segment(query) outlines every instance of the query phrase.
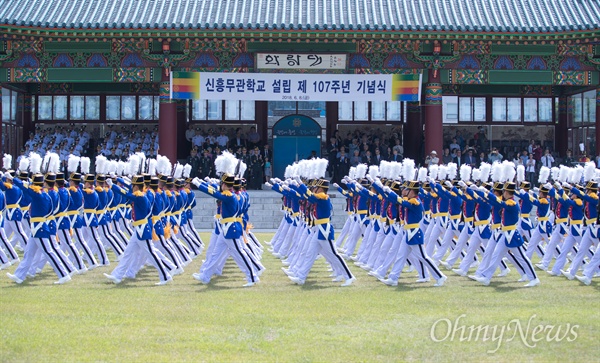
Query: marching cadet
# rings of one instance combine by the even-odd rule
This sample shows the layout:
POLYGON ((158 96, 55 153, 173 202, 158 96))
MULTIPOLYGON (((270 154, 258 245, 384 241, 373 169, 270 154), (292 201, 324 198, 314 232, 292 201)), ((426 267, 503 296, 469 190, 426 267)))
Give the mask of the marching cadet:
MULTIPOLYGON (((579 243, 579 249, 575 257, 572 261, 569 271, 561 271, 565 277, 567 277, 571 281, 575 276, 582 263, 585 256, 590 254, 590 249, 593 245, 597 245, 599 241, 598 226, 597 220, 598 218, 598 197, 597 193, 598 189, 598 184, 594 181, 588 181, 585 188, 587 193, 583 194, 577 187, 571 190, 580 198, 585 202, 584 213, 586 227, 582 237, 579 243)), ((596 253, 600 252, 597 248, 596 253)))
POLYGON ((533 203, 530 198, 529 193, 531 187, 530 183, 526 181, 522 181, 520 185, 520 189, 517 194, 519 198, 519 203, 521 210, 520 222, 518 226, 520 232, 525 240, 525 241, 529 242, 531 238, 531 234, 534 227, 530 217, 533 207, 533 203))
POLYGON ((97 212, 97 208, 99 204, 98 195, 94 186, 95 178, 95 174, 86 174, 84 177, 84 185, 82 189, 83 201, 83 225, 82 229, 83 233, 83 237, 89 244, 94 254, 98 256, 100 264, 106 266, 110 264, 103 244, 99 237, 97 229, 98 225, 97 212))
POLYGON ((109 193, 109 189, 106 185, 107 176, 103 174, 96 175, 96 185, 95 190, 98 196, 98 203, 96 210, 98 225, 97 229, 105 247, 110 247, 116 255, 118 261, 123 253, 124 247, 121 245, 119 240, 109 231, 110 216, 108 210, 111 200, 112 193, 109 193))
POLYGON ((192 277, 207 285, 216 269, 220 257, 223 253, 225 249, 232 257, 240 269, 246 276, 247 282, 243 287, 250 287, 255 285, 259 280, 247 255, 241 244, 242 229, 241 222, 241 218, 238 214, 240 207, 240 203, 238 197, 232 193, 234 181, 234 175, 224 173, 221 179, 221 185, 220 190, 215 189, 213 186, 195 177, 192 182, 200 191, 209 195, 221 202, 221 215, 219 221, 219 234, 215 242, 215 247, 211 255, 206 257, 206 260, 201 268, 202 272, 196 273, 192 277))
MULTIPOLYGON (((50 245, 69 275, 73 275, 77 270, 73 264, 59 246, 57 239, 57 229, 56 216, 60 208, 60 201, 57 189, 55 188, 56 174, 52 172, 46 174, 44 178, 47 189, 47 193, 51 200, 53 208, 51 214, 47 216, 47 223, 49 230, 50 245)), ((41 272, 47 261, 43 252, 38 250, 36 257, 29 272, 30 275, 34 275, 41 272)))
MULTIPOLYGON (((361 185, 365 189, 369 188, 370 184, 367 179, 360 177, 362 178, 357 181, 344 180, 347 182, 348 190, 352 190, 356 197, 355 208, 355 212, 357 216, 357 220, 346 241, 346 244, 341 255, 347 259, 357 259, 353 256, 359 239, 363 236, 366 236, 367 229, 370 229, 371 220, 367 216, 367 214, 370 209, 370 197, 359 193, 356 187, 357 183, 361 185)), ((357 168, 357 174, 359 173, 358 169, 363 165, 359 165, 357 168)))
POLYGON ((14 263, 19 259, 17 255, 5 234, 3 226, 4 222, 4 213, 6 205, 5 200, 4 192, 0 191, 0 243, 1 241, 0 250, 0 270, 4 269, 10 266, 14 263), (3 246, 11 256, 9 258, 2 248, 3 246))
MULTIPOLYGON (((181 258, 170 241, 165 238, 165 228, 162 216, 164 213, 164 199, 162 196, 162 191, 159 192, 159 179, 152 176, 146 194, 153 200, 152 205, 152 215, 151 219, 153 227, 153 233, 152 237, 153 241, 157 242, 158 247, 157 248, 174 263, 176 267, 175 271, 171 271, 171 275, 176 275, 182 273, 183 271, 184 264, 181 258)), ((121 194, 115 193, 116 196, 121 194)))
POLYGON ((442 199, 448 200, 449 204, 448 214, 449 224, 443 236, 441 244, 431 258, 437 266, 446 253, 454 244, 454 238, 458 238, 460 234, 460 230, 459 226, 461 221, 462 211, 462 199, 459 195, 452 191, 453 186, 453 182, 449 181, 445 181, 443 185, 439 184, 432 180, 430 180, 430 185, 442 199))
MULTIPOLYGON (((0 270, 20 261, 20 259, 10 241, 9 237, 5 232, 5 214, 7 207, 7 202, 6 195, 3 191, 4 189, 0 187, 0 191, 1 197, 0 206, 2 209, 0 213, 0 239, 5 249, 9 256, 5 255, 4 254, 5 258, 2 262, 2 266, 0 266, 0 270)), ((7 188, 12 188, 13 186, 12 182, 8 184, 8 181, 3 181, 0 186, 7 188)), ((6 172, 11 176, 14 177, 14 171, 10 170, 6 172)))
POLYGON ((55 217, 58 228, 58 232, 57 236, 60 247, 64 253, 68 253, 68 257, 79 273, 84 273, 88 271, 79 252, 73 242, 71 231, 72 227, 70 217, 68 212, 71 201, 71 197, 68 190, 65 187, 64 173, 56 173, 56 183, 58 187, 59 209, 55 217))
POLYGON ((554 226, 550 240, 546 247, 544 257, 536 266, 542 270, 546 271, 556 252, 558 254, 563 250, 558 248, 558 246, 568 232, 569 228, 568 219, 569 221, 569 207, 565 201, 569 198, 563 198, 563 191, 558 182, 554 184, 555 187, 549 189, 548 195, 556 200, 557 203, 554 212, 556 217, 554 221, 554 226))
POLYGON ((173 246, 179 257, 184 267, 191 262, 190 251, 179 240, 175 238, 170 216, 174 201, 174 198, 169 186, 172 186, 173 178, 166 175, 159 175, 159 187, 157 190, 157 196, 162 197, 163 211, 161 215, 161 218, 163 222, 164 233, 164 237, 171 246, 173 246))
POLYGON ((85 226, 80 212, 82 212, 84 207, 84 196, 80 186, 81 178, 81 174, 74 172, 69 176, 69 187, 68 189, 70 200, 67 213, 73 233, 73 239, 75 240, 76 246, 83 251, 83 258, 88 264, 88 270, 92 270, 99 266, 99 265, 92 251, 87 242, 84 238, 82 228, 85 226))
POLYGON ((345 190, 340 187, 337 183, 332 184, 345 199, 346 197, 346 203, 345 210, 348 216, 340 233, 335 242, 335 247, 340 251, 345 240, 348 236, 353 226, 356 221, 356 215, 354 212, 354 193, 350 190, 345 190))
MULTIPOLYGON (((452 270, 453 265, 461 254, 464 256, 463 250, 471 238, 474 231, 474 225, 475 201, 466 191, 468 186, 463 179, 457 182, 461 187, 461 191, 454 186, 451 189, 452 192, 460 196, 463 201, 462 209, 463 223, 459 228, 462 228, 459 235, 458 240, 454 249, 446 259, 445 261, 439 261, 443 266, 450 270, 452 270)), ((460 168, 468 168, 470 174, 470 168, 468 165, 464 165, 460 168)), ((475 262, 475 254, 471 258, 471 262, 475 262)))
MULTIPOLYGON (((14 186, 12 179, 15 175, 14 171, 8 170, 3 179, 3 183, 0 183, 0 189, 5 193, 6 203, 6 218, 4 227, 6 234, 10 239, 11 244, 16 247, 18 243, 22 249, 24 249, 28 239, 23 228, 22 221, 24 213, 21 208, 24 197, 21 189, 14 186)), ((25 180, 27 177, 27 173, 25 173, 25 180)))
MULTIPOLYGON (((488 286, 496 269, 504 257, 508 254, 509 250, 513 252, 510 256, 514 259, 514 265, 523 270, 529 282, 523 286, 528 287, 538 286, 540 282, 534 270, 530 260, 526 256, 522 247, 524 242, 517 228, 520 218, 520 209, 518 204, 514 200, 516 185, 513 181, 504 183, 503 197, 499 198, 490 197, 489 200, 494 207, 502 209, 502 238, 497 244, 494 254, 493 259, 488 268, 481 272, 481 276, 474 279, 488 286)), ((483 188, 482 192, 487 193, 487 189, 483 188)))
MULTIPOLYGON (((107 179, 107 183, 115 193, 119 193, 132 202, 132 222, 135 232, 131 237, 120 261, 117 267, 109 274, 103 274, 115 284, 119 284, 127 273, 129 269, 136 269, 135 264, 141 254, 148 261, 158 270, 160 281, 155 285, 164 285, 173 280, 172 276, 168 273, 167 269, 159 257, 152 241, 152 225, 151 221, 152 213, 152 205, 143 191, 144 176, 140 175, 135 175, 132 179, 130 188, 126 189, 112 183, 111 178, 107 179)), ((117 178, 120 184, 126 185, 123 179, 117 178)))
POLYGON ((392 286, 397 286, 399 277, 409 256, 413 256, 433 275, 436 280, 434 286, 438 287, 443 285, 447 278, 437 267, 429 256, 425 252, 423 247, 424 239, 424 235, 420 224, 423 217, 423 207, 418 195, 420 188, 419 182, 415 181, 407 181, 406 187, 403 191, 403 197, 399 196, 387 186, 382 188, 388 195, 388 199, 395 199, 403 208, 405 239, 399 250, 393 267, 387 279, 381 281, 387 285, 392 286))
POLYGON ((540 186, 538 194, 536 198, 529 195, 529 198, 535 207, 536 205, 537 225, 531 236, 526 252, 526 256, 531 259, 534 253, 537 252, 539 256, 543 258, 545 253, 539 243, 543 241, 549 243, 552 232, 552 223, 550 223, 549 219, 552 212, 550 208, 550 202, 548 197, 548 193, 552 186, 548 183, 540 186))
POLYGON ((9 175, 6 179, 12 179, 15 186, 19 188, 31 198, 32 203, 29 211, 31 216, 31 227, 32 233, 27 242, 23 259, 13 274, 7 273, 8 277, 18 284, 20 284, 24 281, 34 262, 38 249, 45 256, 59 278, 56 284, 63 284, 71 280, 70 276, 51 246, 50 237, 50 232, 47 222, 47 217, 52 214, 52 202, 50 197, 44 189, 48 187, 42 174, 34 174, 31 185, 18 179, 14 179, 9 175))
POLYGON ((329 187, 329 181, 319 178, 313 192, 301 181, 297 176, 293 183, 298 185, 298 192, 306 197, 308 202, 314 205, 314 232, 309 243, 307 252, 305 256, 303 265, 297 269, 295 275, 288 277, 296 284, 303 285, 308 274, 314 262, 319 254, 323 255, 333 269, 332 271, 346 280, 341 286, 350 286, 356 279, 349 270, 345 262, 338 254, 333 244, 334 231, 330 221, 332 205, 326 191, 329 187))
MULTIPOLYGON (((491 206, 486 200, 475 193, 472 188, 468 188, 464 191, 476 202, 474 214, 473 232, 469 241, 467 252, 457 269, 451 270, 461 276, 467 276, 469 270, 473 263, 473 260, 476 255, 477 250, 481 250, 484 255, 491 236, 491 230, 490 226, 491 220, 491 206)), ((487 190, 491 189, 491 185, 486 183, 484 186, 487 190)))
POLYGON ((581 241, 584 230, 584 204, 582 199, 580 199, 581 191, 575 192, 577 185, 572 185, 565 183, 561 186, 566 190, 570 191, 570 195, 563 191, 562 196, 564 202, 562 203, 570 207, 569 213, 570 217, 570 227, 566 237, 561 248, 561 251, 556 260, 552 270, 547 271, 550 275, 557 276, 561 276, 561 271, 567 262, 567 255, 573 250, 577 251, 576 247, 581 241))

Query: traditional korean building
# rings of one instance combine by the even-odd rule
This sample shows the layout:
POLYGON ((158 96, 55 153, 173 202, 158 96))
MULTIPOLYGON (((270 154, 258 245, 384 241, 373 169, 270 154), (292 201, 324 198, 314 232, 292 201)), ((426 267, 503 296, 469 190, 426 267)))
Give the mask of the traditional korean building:
POLYGON ((405 156, 420 158, 432 150, 441 152, 458 130, 464 135, 485 135, 486 145, 517 151, 534 138, 562 156, 569 147, 578 155, 580 143, 589 154, 598 155, 596 142, 600 137, 600 2, 596 0, 560 1, 538 0, 252 0, 0 0, 0 85, 2 89, 2 151, 16 155, 36 125, 59 124, 92 127, 101 135, 116 125, 158 125, 161 155, 186 157, 185 132, 189 127, 256 127, 263 140, 271 139, 276 121, 290 114, 301 114, 317 122, 323 144, 336 130, 344 134, 358 127, 379 128, 402 134, 405 156), (423 74, 421 102, 368 102, 360 100, 338 102, 201 100, 181 101, 170 99, 170 73, 176 71, 219 72, 281 72, 371 74, 423 74), (316 69, 306 62, 288 63, 287 59, 336 59, 342 63, 316 69), (275 55, 283 62, 268 65, 275 55))

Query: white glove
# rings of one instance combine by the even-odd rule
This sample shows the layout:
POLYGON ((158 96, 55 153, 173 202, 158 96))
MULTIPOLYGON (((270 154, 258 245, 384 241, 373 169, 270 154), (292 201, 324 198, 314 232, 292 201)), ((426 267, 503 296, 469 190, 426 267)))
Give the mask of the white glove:
POLYGON ((385 193, 390 193, 392 191, 390 187, 386 186, 385 187, 384 185, 383 190, 385 193))
POLYGON ((551 188, 552 190, 552 184, 550 184, 549 182, 543 185, 546 189, 550 190, 551 188))
POLYGON ((348 182, 350 181, 346 179, 342 179, 341 182, 341 183, 346 184, 350 183, 348 182))
POLYGON ((2 175, 5 175, 3 176, 7 178, 5 179, 12 181, 13 179, 13 178, 9 172, 6 172, 2 175))
POLYGON ((485 193, 489 191, 485 188, 486 187, 481 186, 479 187, 478 188, 479 191, 485 193))
POLYGON ((372 176, 367 174, 366 177, 366 178, 369 182, 373 183, 374 180, 372 176))
POLYGON ((378 178, 376 178, 374 182, 374 184, 375 184, 380 187, 384 186, 383 185, 380 179, 378 178))
POLYGON ((466 188, 467 186, 465 182, 461 180, 459 182, 458 180, 458 184, 463 188, 466 188))
POLYGON ((280 183, 282 181, 278 178, 274 178, 273 180, 277 183, 280 183))
POLYGON ((286 185, 282 185, 282 188, 286 191, 290 191, 290 188, 286 185))
POLYGON ((525 190, 523 189, 519 189, 519 193, 521 194, 525 194, 525 190))
POLYGON ((299 186, 299 183, 295 180, 291 180, 290 183, 290 185, 297 186, 299 186))
POLYGON ((357 190, 361 190, 365 188, 360 184, 356 183, 358 184, 355 184, 357 190))
POLYGON ((560 189, 562 189, 561 184, 558 182, 556 182, 553 184, 555 188, 560 189))
POLYGON ((450 181, 446 180, 444 183, 444 185, 450 188, 452 188, 453 185, 452 184, 450 181))
POLYGON ((106 180, 106 185, 107 183, 108 187, 112 187, 113 183, 112 179, 108 178, 106 180))
POLYGON ((266 182, 265 185, 270 188, 272 187, 272 184, 268 182, 266 182))
POLYGON ((569 183, 563 182, 562 185, 563 188, 570 188, 571 186, 569 183))
POLYGON ((433 177, 428 177, 427 179, 430 183, 431 184, 435 184, 435 179, 431 178, 433 177))
POLYGON ((131 178, 130 180, 127 176, 123 176, 122 178, 126 183, 131 184, 131 178))
POLYGON ((338 188, 340 187, 337 183, 333 183, 333 187, 338 188))
POLYGON ((110 171, 109 176, 114 177, 116 176, 115 172, 111 172, 110 171))
POLYGON ((473 184, 472 183, 469 187, 469 189, 476 190, 478 190, 479 187, 477 185, 473 184))
MULTIPOLYGON (((533 192, 538 193, 539 192, 539 188, 538 187, 534 187, 533 190, 533 192)), ((531 191, 530 192, 531 194, 531 191)))
POLYGON ((197 187, 199 187, 201 183, 201 180, 197 177, 196 177, 190 182, 197 187))
POLYGON ((209 182, 212 180, 207 176, 204 178, 204 181, 209 182))
POLYGON ((300 177, 299 176, 295 176, 294 179, 294 180, 297 184, 295 185, 299 185, 302 184, 302 181, 300 177))

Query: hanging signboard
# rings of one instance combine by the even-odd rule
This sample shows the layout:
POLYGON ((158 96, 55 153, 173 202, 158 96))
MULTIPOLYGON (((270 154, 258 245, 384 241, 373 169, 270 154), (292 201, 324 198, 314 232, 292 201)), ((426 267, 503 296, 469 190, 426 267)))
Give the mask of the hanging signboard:
POLYGON ((293 54, 271 53, 257 53, 256 58, 256 65, 257 69, 341 69, 346 69, 346 54, 293 54))
POLYGON ((421 86, 421 74, 388 74, 384 75, 378 74, 291 74, 269 73, 211 73, 181 72, 173 71, 171 75, 171 99, 235 100, 278 101, 403 101, 420 102, 421 86))

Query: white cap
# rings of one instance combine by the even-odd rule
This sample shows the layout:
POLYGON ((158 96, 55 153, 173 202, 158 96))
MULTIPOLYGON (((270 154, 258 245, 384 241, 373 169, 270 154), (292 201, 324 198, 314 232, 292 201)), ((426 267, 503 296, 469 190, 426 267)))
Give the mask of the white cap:
POLYGON ((437 156, 437 152, 434 150, 430 152, 432 153, 430 154, 436 154, 437 156))

